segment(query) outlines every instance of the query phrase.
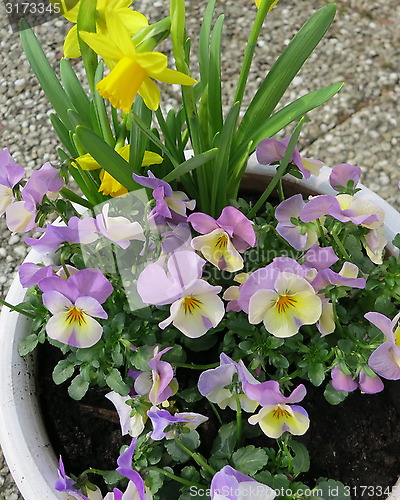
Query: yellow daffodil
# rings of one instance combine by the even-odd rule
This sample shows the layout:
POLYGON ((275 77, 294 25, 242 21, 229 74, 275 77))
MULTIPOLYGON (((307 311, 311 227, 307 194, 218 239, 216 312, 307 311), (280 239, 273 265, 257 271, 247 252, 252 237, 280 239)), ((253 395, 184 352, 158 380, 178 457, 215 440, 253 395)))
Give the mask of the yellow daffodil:
MULTIPOLYGON (((261 3, 262 0, 255 0, 255 3, 258 9, 260 7, 261 3)), ((277 4, 279 0, 275 0, 272 4, 269 9, 269 11, 272 10, 273 7, 277 4)))
MULTIPOLYGON (((146 17, 142 14, 129 8, 132 2, 131 0, 97 0, 96 11, 96 32, 106 36, 108 32, 107 17, 111 12, 117 18, 119 23, 123 25, 130 36, 149 25, 146 17)), ((64 55, 68 58, 76 58, 81 55, 78 38, 77 24, 75 24, 70 30, 67 35, 64 44, 64 55)), ((80 1, 70 9, 67 0, 62 3, 62 13, 66 19, 74 23, 77 23, 80 1)))
POLYGON ((157 52, 138 52, 125 27, 114 14, 109 14, 107 18, 108 37, 100 33, 81 32, 80 36, 92 49, 104 59, 112 71, 96 85, 101 96, 110 100, 113 107, 128 113, 137 94, 142 97, 147 107, 152 110, 158 109, 160 98, 160 92, 153 79, 172 84, 191 85, 195 83, 194 79, 180 72, 167 68, 167 58, 164 54, 157 52))
MULTIPOLYGON (((101 169, 100 176, 101 184, 98 191, 101 192, 105 195, 110 195, 113 197, 124 195, 129 191, 106 171, 107 170, 101 169)), ((94 170, 102 168, 97 161, 89 154, 86 154, 79 157, 75 160, 83 170, 94 170)), ((161 156, 156 153, 149 151, 145 151, 142 163, 142 166, 148 166, 154 164, 158 164, 162 163, 163 159, 161 156)), ((127 161, 129 161, 130 149, 130 144, 116 149, 116 152, 122 156, 127 161)))

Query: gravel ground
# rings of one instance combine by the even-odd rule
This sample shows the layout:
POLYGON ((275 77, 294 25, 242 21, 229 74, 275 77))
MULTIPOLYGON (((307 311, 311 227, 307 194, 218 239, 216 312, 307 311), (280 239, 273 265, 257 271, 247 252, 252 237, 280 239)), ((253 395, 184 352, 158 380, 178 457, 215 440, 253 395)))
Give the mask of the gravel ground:
MULTIPOLYGON (((400 139, 399 123, 400 109, 399 91, 400 87, 400 5, 398 0, 340 0, 335 21, 325 38, 291 85, 284 102, 289 102, 307 92, 343 80, 345 85, 339 94, 324 106, 310 113, 311 122, 304 132, 301 142, 304 154, 319 159, 330 165, 346 162, 361 166, 364 173, 363 182, 400 209, 398 194, 400 139)), ((11 32, 2 2, 0 8, 0 121, 1 147, 8 147, 16 160, 28 169, 39 168, 46 160, 56 160, 57 141, 48 117, 50 108, 30 70, 21 48, 18 35, 11 32)), ((329 2, 322 0, 281 0, 279 7, 272 11, 258 48, 250 77, 248 99, 252 95, 266 72, 293 35, 314 11, 329 2)), ((224 91, 231 96, 254 10, 247 0, 226 1, 218 9, 225 14, 225 45, 223 53, 224 77, 224 91)), ((0 224, 1 245, 0 250, 0 292, 2 296, 6 293, 16 268, 26 254, 26 247, 20 235, 10 235, 2 218, 0 224)), ((68 27, 64 19, 56 19, 35 29, 53 66, 57 67, 62 48, 62 42, 68 27)), ((3 458, 0 453, 0 500, 17 500, 22 498, 13 482, 3 458)), ((195 47, 204 1, 196 2, 188 0, 189 31, 195 47)), ((135 7, 154 21, 163 15, 164 1, 136 0, 135 7)), ((170 87, 168 91, 173 102, 174 90, 170 87)), ((75 67, 81 74, 81 69, 78 63, 75 67)), ((165 51, 170 48, 166 42, 165 51)))

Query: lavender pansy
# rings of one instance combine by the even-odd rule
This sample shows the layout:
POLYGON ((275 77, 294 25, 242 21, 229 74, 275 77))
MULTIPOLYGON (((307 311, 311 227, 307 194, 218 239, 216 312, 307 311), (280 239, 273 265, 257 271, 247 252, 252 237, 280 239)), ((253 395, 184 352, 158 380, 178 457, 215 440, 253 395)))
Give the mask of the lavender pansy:
POLYGON ((330 269, 324 269, 318 272, 317 276, 311 283, 314 289, 317 291, 321 290, 330 285, 339 286, 345 286, 353 288, 364 289, 366 285, 366 282, 365 278, 357 277, 360 271, 356 265, 350 262, 345 262, 338 274, 330 269))
POLYGON ((8 148, 4 148, 0 153, 0 215, 4 214, 8 205, 12 203, 14 199, 13 193, 13 189, 23 178, 25 174, 25 169, 21 166, 17 164, 10 154, 8 148))
POLYGON ((221 290, 221 286, 213 286, 201 279, 202 271, 205 261, 193 252, 189 251, 179 251, 170 256, 167 263, 168 275, 163 267, 156 263, 148 265, 140 274, 137 284, 137 290, 143 302, 156 305, 172 304, 170 310, 170 316, 158 325, 163 329, 172 323, 176 328, 189 337, 196 338, 205 334, 209 329, 218 325, 224 314, 224 306, 222 301, 217 295, 221 290))
POLYGON ((33 238, 25 238, 26 243, 34 248, 38 253, 43 254, 54 252, 61 247, 62 243, 80 244, 80 237, 79 226, 80 218, 74 216, 69 219, 67 226, 63 226, 52 224, 47 224, 45 229, 40 229, 40 231, 44 233, 39 239, 33 238))
POLYGON ((318 240, 318 235, 316 230, 311 226, 307 226, 299 220, 300 215, 305 205, 306 205, 301 194, 297 194, 281 202, 277 207, 275 212, 275 216, 278 221, 278 224, 276 228, 277 232, 294 248, 297 250, 305 250, 315 245, 318 240), (294 224, 292 219, 297 219, 298 223, 294 224))
POLYGON ((37 226, 36 218, 37 214, 36 203, 32 196, 28 193, 23 193, 23 200, 19 201, 15 201, 8 205, 5 212, 6 216, 6 223, 9 230, 16 233, 28 232, 37 226))
POLYGON ((356 380, 349 374, 344 374, 337 364, 331 371, 332 385, 337 391, 351 392, 359 388, 362 393, 373 394, 380 392, 384 389, 384 385, 381 379, 377 376, 373 377, 369 376, 362 368, 356 380))
POLYGON ((180 431, 183 427, 190 430, 194 430, 200 425, 208 420, 209 418, 197 413, 187 412, 176 413, 172 415, 165 409, 152 408, 147 414, 151 421, 153 426, 153 431, 151 434, 151 438, 156 441, 164 439, 173 439, 176 434, 180 434, 180 431))
POLYGON ((137 500, 150 500, 145 489, 145 485, 143 480, 139 473, 132 468, 132 461, 136 446, 136 438, 133 438, 129 446, 119 457, 117 461, 118 466, 116 471, 130 480, 134 484, 136 497, 137 500))
POLYGON ((363 316, 380 330, 385 335, 386 339, 370 356, 368 363, 371 368, 379 375, 384 378, 390 380, 400 380, 400 327, 398 324, 400 317, 400 313, 395 316, 393 320, 378 312, 369 312, 363 316))
POLYGON ((132 437, 138 437, 143 432, 145 425, 145 418, 138 412, 133 410, 131 406, 127 403, 133 398, 130 396, 122 396, 114 391, 110 391, 105 397, 113 403, 117 411, 119 417, 121 429, 121 433, 123 436, 128 434, 132 437), (134 411, 134 414, 132 417, 132 411, 134 411))
POLYGON ((346 163, 342 163, 337 165, 333 167, 329 179, 331 186, 337 191, 341 191, 341 188, 346 188, 349 182, 352 181, 352 188, 354 189, 357 185, 360 179, 362 171, 360 167, 351 165, 346 163))
POLYGON ((304 261, 303 265, 311 269, 315 269, 319 271, 329 268, 339 260, 332 247, 321 247, 318 245, 313 245, 306 253, 304 256, 304 261))
POLYGON ((64 492, 79 500, 92 500, 75 488, 75 481, 66 475, 62 458, 60 455, 59 459, 58 478, 56 482, 55 487, 56 491, 64 492))
POLYGON ((42 203, 44 197, 46 194, 49 198, 54 199, 63 186, 64 181, 59 175, 60 171, 47 162, 39 169, 32 172, 30 177, 22 191, 23 198, 27 192, 34 200, 36 204, 42 203))
MULTIPOLYGON (((266 138, 259 143, 256 150, 257 159, 260 164, 267 165, 277 163, 283 159, 291 137, 286 137, 280 141, 272 138, 266 138)), ((323 163, 317 160, 301 157, 298 148, 296 147, 290 160, 296 166, 306 179, 310 177, 311 174, 318 175, 323 163)))
POLYGON ((217 220, 206 214, 202 213, 196 213, 192 214, 188 217, 188 221, 196 231, 202 235, 194 238, 192 241, 193 248, 200 251, 207 260, 220 269, 234 272, 243 268, 243 260, 240 254, 249 248, 255 246, 256 242, 255 233, 251 222, 240 211, 233 207, 229 206, 224 208, 220 216, 217 220))
POLYGON ((258 482, 252 478, 234 469, 230 466, 226 465, 218 472, 214 476, 211 483, 211 500, 240 500, 244 499, 249 500, 273 500, 277 494, 275 490, 264 484, 258 482))

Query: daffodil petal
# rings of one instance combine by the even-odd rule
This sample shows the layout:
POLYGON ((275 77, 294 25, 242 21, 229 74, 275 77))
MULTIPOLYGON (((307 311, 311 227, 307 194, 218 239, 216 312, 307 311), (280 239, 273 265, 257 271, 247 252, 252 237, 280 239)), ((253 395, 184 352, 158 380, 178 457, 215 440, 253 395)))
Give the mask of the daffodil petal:
POLYGON ((124 56, 123 52, 119 48, 110 38, 102 34, 98 33, 91 33, 83 31, 80 31, 79 34, 83 41, 105 60, 118 61, 124 56))
POLYGON ((76 161, 83 170, 93 170, 101 168, 98 162, 88 153, 86 154, 81 156, 77 158, 76 159, 72 164, 76 167, 75 163, 76 161))
POLYGON ((116 197, 124 195, 128 193, 128 190, 114 178, 105 170, 102 170, 100 174, 101 183, 99 188, 99 192, 103 193, 105 195, 109 195, 113 197, 116 197))
POLYGON ((72 58, 72 59, 80 57, 81 53, 79 42, 78 38, 77 25, 74 25, 69 31, 66 36, 63 49, 64 51, 64 56, 67 58, 72 58))
POLYGON ((145 52, 136 54, 137 61, 146 71, 152 77, 157 78, 156 74, 157 76, 166 69, 168 62, 167 56, 159 52, 145 52))
POLYGON ((145 151, 144 156, 142 162, 142 166, 147 166, 155 164, 160 164, 163 162, 163 158, 159 155, 156 153, 149 151, 145 151))
POLYGON ((106 18, 107 24, 107 28, 109 36, 115 45, 123 52, 124 56, 132 57, 136 57, 136 52, 134 44, 127 30, 118 17, 115 12, 111 11, 112 12, 108 13, 106 18))
MULTIPOLYGON (((182 73, 178 71, 167 68, 165 68, 162 72, 154 76, 156 79, 165 83, 173 84, 188 85, 190 86, 196 83, 196 80, 189 76, 182 73)), ((150 70, 148 75, 152 76, 150 70)))
POLYGON ((143 98, 145 105, 151 110, 155 111, 158 109, 160 101, 160 92, 157 86, 149 77, 145 77, 143 82, 138 91, 139 95, 143 98))
POLYGON ((128 8, 119 8, 115 10, 115 12, 120 21, 125 27, 129 34, 134 34, 147 26, 148 26, 148 21, 145 16, 137 11, 134 11, 128 8))

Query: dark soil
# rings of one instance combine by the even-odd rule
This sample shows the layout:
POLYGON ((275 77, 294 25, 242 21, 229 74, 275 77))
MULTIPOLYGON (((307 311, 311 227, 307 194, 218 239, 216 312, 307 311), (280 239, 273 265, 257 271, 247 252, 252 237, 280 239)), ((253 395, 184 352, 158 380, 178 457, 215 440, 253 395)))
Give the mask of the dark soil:
MULTIPOLYGON (((313 487, 319 477, 339 480, 348 487, 353 499, 373 499, 386 498, 400 473, 400 382, 386 382, 385 392, 374 395, 366 395, 356 391, 338 406, 332 406, 322 397, 323 390, 309 385, 307 397, 302 403, 309 413, 311 424, 309 431, 299 439, 308 447, 311 459, 311 470, 298 479, 313 487)), ((60 351, 47 344, 39 349, 39 394, 45 421, 51 441, 57 455, 62 455, 68 473, 79 474, 87 468, 115 469, 120 446, 130 443, 129 436, 121 437, 118 418, 113 405, 104 396, 109 389, 93 389, 79 402, 72 400, 67 393, 68 382, 56 387, 51 377, 53 367, 60 358, 60 351)))

